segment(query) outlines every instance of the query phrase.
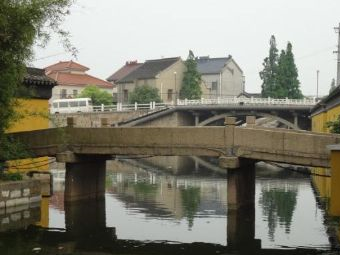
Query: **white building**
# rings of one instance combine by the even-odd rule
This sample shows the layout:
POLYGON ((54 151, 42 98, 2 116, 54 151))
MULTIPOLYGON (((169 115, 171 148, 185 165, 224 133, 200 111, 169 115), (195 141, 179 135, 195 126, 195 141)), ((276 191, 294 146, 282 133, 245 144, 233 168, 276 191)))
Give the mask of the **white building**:
POLYGON ((203 98, 213 98, 231 96, 237 96, 244 91, 244 77, 243 72, 241 69, 230 55, 228 57, 222 58, 199 57, 196 59, 197 63, 197 70, 201 73, 202 77, 202 85, 201 85, 203 94, 202 95, 203 98))
POLYGON ((87 85, 93 85, 107 92, 112 96, 113 90, 113 85, 107 81, 97 78, 86 73, 90 69, 87 67, 82 65, 75 62, 71 60, 72 61, 65 61, 54 64, 49 66, 45 68, 46 75, 53 79, 57 82, 57 86, 54 87, 52 91, 52 96, 51 100, 58 99, 69 98, 73 98, 78 96, 87 85))

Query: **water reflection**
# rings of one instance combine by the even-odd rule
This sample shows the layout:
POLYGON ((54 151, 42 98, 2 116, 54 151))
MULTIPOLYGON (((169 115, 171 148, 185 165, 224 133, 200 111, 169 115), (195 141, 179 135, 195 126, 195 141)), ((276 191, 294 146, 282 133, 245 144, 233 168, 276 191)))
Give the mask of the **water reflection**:
MULTIPOLYGON (((324 220, 324 213, 317 203, 308 177, 293 174, 284 170, 272 169, 268 171, 263 165, 256 170, 256 185, 255 204, 242 210, 232 210, 227 208, 227 180, 225 175, 219 176, 210 166, 214 161, 202 162, 198 166, 184 171, 176 171, 177 176, 165 171, 166 163, 158 167, 154 158, 151 169, 147 162, 116 161, 110 162, 106 178, 106 199, 101 201, 80 203, 64 204, 63 197, 63 186, 60 180, 55 184, 54 196, 49 200, 48 224, 37 227, 31 227, 26 230, 0 234, 0 254, 30 254, 34 247, 40 247, 43 254, 81 254, 82 250, 89 254, 156 254, 228 254, 233 249, 238 249, 231 254, 239 254, 240 250, 246 249, 248 254, 295 254, 295 250, 276 250, 283 247, 314 247, 328 249, 332 247, 328 240, 327 230, 324 220)), ((302 250, 299 254, 313 254, 314 250, 302 250)))
POLYGON ((259 200, 259 204, 262 208, 263 214, 267 219, 269 232, 268 234, 271 241, 275 241, 274 235, 277 224, 283 225, 285 227, 285 231, 288 235, 290 232, 290 227, 297 200, 297 188, 291 186, 281 187, 277 187, 280 185, 265 185, 261 190, 261 195, 259 200))

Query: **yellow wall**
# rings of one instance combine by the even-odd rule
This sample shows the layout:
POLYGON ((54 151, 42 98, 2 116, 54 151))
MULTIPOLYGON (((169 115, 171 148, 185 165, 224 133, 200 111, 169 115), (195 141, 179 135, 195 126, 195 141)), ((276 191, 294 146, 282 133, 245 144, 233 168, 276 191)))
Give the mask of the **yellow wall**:
POLYGON ((340 151, 332 151, 331 156, 331 165, 332 173, 331 184, 330 211, 331 215, 336 216, 340 216, 340 184, 339 186, 340 180, 340 151))
MULTIPOLYGON (((18 105, 16 111, 21 117, 8 131, 8 133, 14 132, 29 131, 43 129, 47 129, 49 126, 49 121, 48 117, 49 109, 48 100, 44 99, 18 99, 18 105)), ((28 172, 33 170, 46 171, 49 169, 49 157, 41 157, 39 158, 35 158, 20 160, 16 160, 7 162, 10 167, 8 171, 13 171, 28 172)), ((48 198, 42 198, 41 207, 41 221, 37 224, 44 227, 49 227, 49 202, 48 198)))
POLYGON ((19 99, 19 104, 16 110, 22 118, 21 118, 11 126, 8 132, 32 131, 33 130, 45 129, 48 128, 49 121, 48 120, 48 115, 49 109, 48 100, 40 99, 24 99, 26 100, 19 99))
POLYGON ((321 113, 313 117, 312 118, 312 131, 315 132, 327 132, 326 124, 327 120, 327 113, 321 113))
MULTIPOLYGON (((332 216, 340 216, 340 169, 336 169, 340 167, 340 152, 333 152, 332 156, 331 165, 331 169, 318 168, 314 168, 311 172, 322 175, 331 175, 331 178, 319 176, 312 176, 313 183, 317 190, 321 198, 327 199, 330 203, 328 204, 329 208, 326 208, 327 212, 332 216)), ((325 126, 327 122, 336 120, 340 114, 340 105, 332 108, 325 112, 319 114, 312 117, 312 132, 320 132, 329 133, 329 129, 325 126)), ((340 240, 340 227, 337 231, 338 240, 340 240)))
MULTIPOLYGON (((44 99, 18 99, 18 105, 16 111, 21 118, 11 126, 7 132, 9 133, 13 132, 30 131, 34 130, 45 129, 49 127, 49 121, 48 117, 49 109, 48 100, 44 99)), ((48 170, 49 165, 48 162, 48 157, 40 157, 40 158, 20 160, 16 160, 8 162, 8 164, 10 167, 10 171, 16 171, 27 172, 33 170, 48 170)))
POLYGON ((329 131, 326 126, 326 123, 329 121, 333 121, 337 119, 337 118, 340 114, 340 105, 337 106, 327 111, 328 112, 323 112, 319 114, 312 117, 312 131, 315 132, 329 132, 329 131))

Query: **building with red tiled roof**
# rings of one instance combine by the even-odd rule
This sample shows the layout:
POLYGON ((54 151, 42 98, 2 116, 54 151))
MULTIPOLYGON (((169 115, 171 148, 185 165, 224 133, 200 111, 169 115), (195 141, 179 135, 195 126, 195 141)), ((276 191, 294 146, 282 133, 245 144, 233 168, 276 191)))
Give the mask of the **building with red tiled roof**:
POLYGON ((106 91, 112 95, 113 91, 113 85, 106 81, 90 75, 85 72, 89 70, 89 68, 82 65, 71 60, 72 61, 62 61, 58 63, 49 66, 45 68, 46 75, 56 81, 58 85, 53 88, 52 95, 52 99, 67 98, 72 98, 77 96, 86 86, 90 85, 94 85, 101 89, 106 91))

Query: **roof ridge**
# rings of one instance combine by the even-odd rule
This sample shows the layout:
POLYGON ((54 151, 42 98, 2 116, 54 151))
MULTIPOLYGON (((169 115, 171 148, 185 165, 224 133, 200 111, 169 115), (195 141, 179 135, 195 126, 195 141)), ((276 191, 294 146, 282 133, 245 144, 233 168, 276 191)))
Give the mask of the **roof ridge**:
POLYGON ((159 61, 175 60, 181 59, 181 57, 169 57, 171 58, 167 58, 153 59, 147 60, 143 63, 141 64, 145 64, 146 62, 159 61))

